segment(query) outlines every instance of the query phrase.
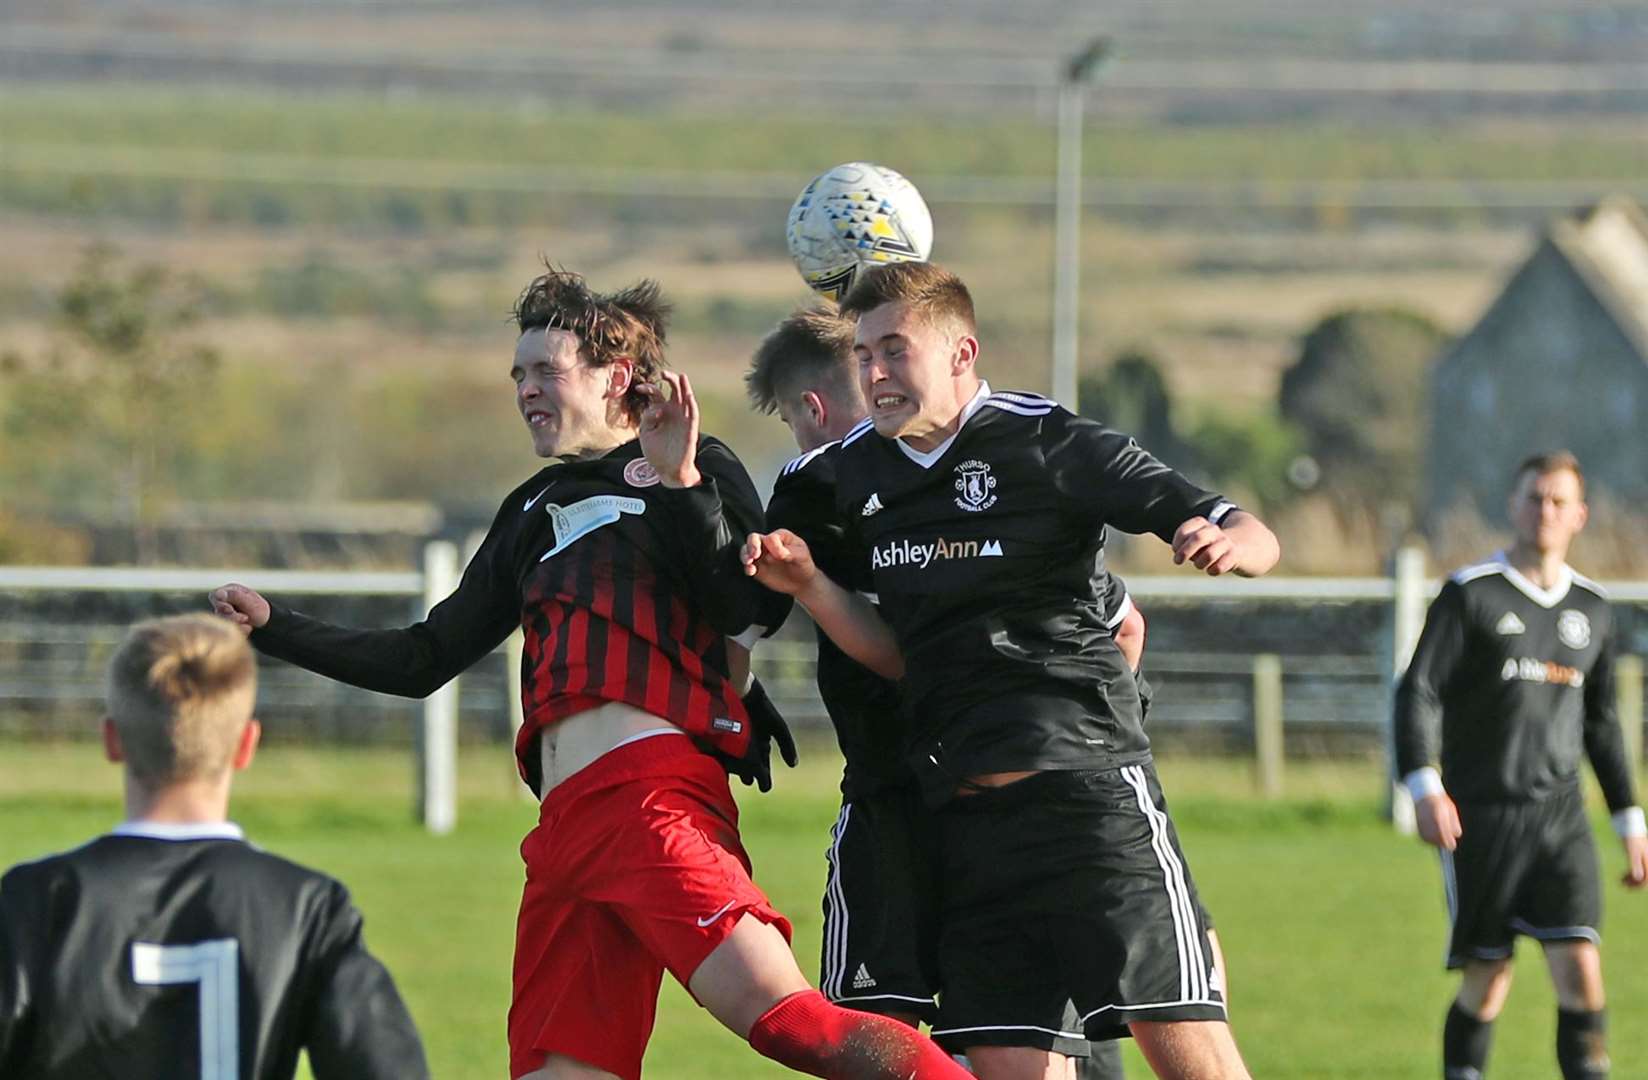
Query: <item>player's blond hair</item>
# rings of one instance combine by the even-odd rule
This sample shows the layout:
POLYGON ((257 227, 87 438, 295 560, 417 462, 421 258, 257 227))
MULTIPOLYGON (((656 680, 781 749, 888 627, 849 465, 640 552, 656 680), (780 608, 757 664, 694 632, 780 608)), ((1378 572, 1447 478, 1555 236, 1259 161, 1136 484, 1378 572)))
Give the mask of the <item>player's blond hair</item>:
POLYGON ((1578 482, 1580 499, 1584 500, 1586 484, 1584 473, 1576 455, 1566 449, 1559 449, 1529 456, 1520 463, 1513 476, 1512 490, 1518 490, 1524 476, 1531 474, 1538 477, 1561 471, 1568 471, 1574 474, 1578 482))
POLYGON ((107 677, 107 710, 118 732, 127 766, 133 777, 150 786, 219 775, 227 770, 252 710, 256 687, 256 661, 242 634, 228 622, 207 614, 165 617, 141 622, 131 628, 110 660, 107 677))
POLYGON ((856 319, 888 303, 903 303, 932 325, 938 326, 947 323, 967 334, 976 334, 977 328, 973 302, 969 290, 957 275, 935 264, 920 262, 899 262, 876 267, 861 274, 840 304, 843 316, 856 319))

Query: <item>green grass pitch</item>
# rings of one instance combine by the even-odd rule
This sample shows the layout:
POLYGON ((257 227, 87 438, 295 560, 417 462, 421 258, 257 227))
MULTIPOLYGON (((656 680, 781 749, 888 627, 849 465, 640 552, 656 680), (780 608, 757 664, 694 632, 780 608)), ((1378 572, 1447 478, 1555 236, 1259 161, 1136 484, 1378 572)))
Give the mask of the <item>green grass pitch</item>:
MULTIPOLYGON (((1194 873, 1219 928, 1229 960, 1236 1033, 1256 1077, 1421 1078, 1438 1075, 1439 1028, 1454 982, 1440 968, 1445 920, 1436 858, 1414 840, 1394 835, 1377 817, 1378 769, 1367 763, 1295 764, 1288 773, 1288 798, 1271 804, 1253 798, 1248 765, 1236 760, 1167 759, 1160 768, 1194 873)), ((504 1030, 513 924, 521 877, 517 845, 535 819, 535 806, 514 796, 506 750, 465 747, 459 829, 447 838, 429 837, 410 818, 411 760, 405 752, 273 748, 262 754, 237 789, 234 815, 258 844, 332 873, 348 883, 366 914, 369 943, 393 970, 423 1031, 435 1075, 445 1080, 506 1076, 504 1030)), ((837 760, 828 744, 808 745, 802 769, 780 775, 778 791, 764 797, 736 786, 757 879, 795 923, 803 970, 816 974, 824 848, 835 813, 837 760)), ((91 744, 37 746, 0 745, 0 865, 74 846, 119 820, 118 775, 91 744)), ((1624 862, 1600 812, 1596 821, 1606 883, 1604 950, 1616 1077, 1648 1074, 1648 897, 1616 885, 1624 862)), ((671 1080, 729 1080, 789 1075, 757 1058, 667 979, 647 1074, 671 1080)), ((1553 1077, 1554 1004, 1537 950, 1522 944, 1519 973, 1489 1061, 1493 1080, 1553 1077)), ((1129 1075, 1150 1075, 1129 1046, 1129 1075)))

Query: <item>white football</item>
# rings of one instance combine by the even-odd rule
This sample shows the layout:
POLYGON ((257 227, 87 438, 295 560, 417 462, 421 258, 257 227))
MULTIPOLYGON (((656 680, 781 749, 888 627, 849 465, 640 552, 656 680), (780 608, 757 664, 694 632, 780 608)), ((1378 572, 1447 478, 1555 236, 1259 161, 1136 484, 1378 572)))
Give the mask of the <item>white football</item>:
POLYGON ((918 189, 897 171, 871 163, 853 162, 835 166, 808 183, 789 211, 786 230, 788 250, 800 274, 812 289, 832 299, 840 299, 850 288, 860 268, 895 262, 928 260, 934 233, 930 213, 918 189))

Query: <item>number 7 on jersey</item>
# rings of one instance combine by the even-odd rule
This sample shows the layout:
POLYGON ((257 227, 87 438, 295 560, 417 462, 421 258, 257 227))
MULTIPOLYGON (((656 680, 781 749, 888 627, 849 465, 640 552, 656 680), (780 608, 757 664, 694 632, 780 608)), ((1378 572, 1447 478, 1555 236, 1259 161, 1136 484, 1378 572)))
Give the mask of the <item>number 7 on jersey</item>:
POLYGON ((139 985, 168 985, 194 983, 199 984, 200 1080, 234 1080, 239 1076, 238 1023, 238 943, 233 939, 215 939, 188 945, 162 945, 135 941, 132 946, 132 976, 139 985))

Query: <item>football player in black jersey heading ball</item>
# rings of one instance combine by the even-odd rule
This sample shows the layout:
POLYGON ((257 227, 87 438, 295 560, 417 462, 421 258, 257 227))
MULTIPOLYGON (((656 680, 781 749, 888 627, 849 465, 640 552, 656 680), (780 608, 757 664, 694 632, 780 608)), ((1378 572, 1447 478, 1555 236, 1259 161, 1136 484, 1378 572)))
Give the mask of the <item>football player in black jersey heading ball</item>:
POLYGON ((290 1080, 305 1049, 316 1080, 414 1080, 429 1076, 418 1034, 388 974, 363 946, 361 917, 339 882, 250 846, 227 816, 232 773, 250 764, 261 732, 252 714, 257 666, 244 638, 221 620, 200 614, 141 622, 130 631, 111 660, 104 736, 108 758, 124 765, 126 820, 111 832, 71 852, 13 868, 0 882, 0 1076, 46 1080, 81 1080, 88 1077, 173 1077, 212 1080, 290 1080))
MULTIPOLYGON (((938 914, 930 813, 921 804, 919 787, 904 758, 905 724, 900 719, 897 686, 848 659, 820 630, 816 676, 819 692, 836 732, 844 762, 841 808, 828 846, 820 988, 833 1001, 916 1024, 936 1020, 935 932, 938 914)), ((850 529, 835 513, 835 470, 842 439, 867 416, 852 348, 855 325, 828 301, 791 313, 759 344, 745 378, 753 407, 782 418, 802 453, 779 471, 767 509, 769 529, 788 528, 804 541, 819 568, 837 582, 872 590, 868 565, 855 564, 845 538, 850 529)), ((1106 622, 1129 669, 1137 673, 1145 644, 1145 622, 1120 577, 1112 575, 1104 606, 1106 622)), ((1075 1053, 1077 1080, 1118 1080, 1124 1075, 1119 1042, 1093 1043, 1085 1059, 1075 1053)), ((775 629, 788 613, 790 597, 774 593, 775 608, 758 621, 775 629)), ((1202 913, 1216 957, 1219 951, 1208 917, 1202 913)))
POLYGON ((1439 849, 1452 928, 1446 963, 1462 972, 1460 989, 1446 1016, 1443 1035, 1444 1075, 1459 1080, 1483 1076, 1494 1024, 1510 989, 1514 938, 1522 934, 1541 942, 1559 1001, 1555 1056, 1566 1080, 1608 1076, 1603 987, 1599 954, 1601 898, 1597 859, 1580 785, 1580 756, 1589 756, 1626 852, 1628 888, 1648 884, 1648 826, 1632 792, 1633 780, 1615 704, 1613 612, 1601 588, 1566 565, 1569 546, 1588 518, 1580 463, 1567 451, 1529 457, 1516 471, 1508 510, 1516 539, 1509 549, 1453 574, 1433 604, 1410 666, 1399 685, 1395 717, 1398 768, 1414 798, 1419 836, 1439 849))
POLYGON ((841 310, 857 320, 854 347, 869 418, 843 438, 836 476, 837 515, 851 527, 855 558, 868 565, 879 607, 820 572, 803 540, 785 529, 748 537, 743 555, 748 572, 774 589, 794 595, 847 655, 889 678, 900 678, 904 717, 912 727, 907 758, 935 815, 943 901, 938 958, 943 995, 934 1035, 949 1050, 964 1052, 982 1078, 1061 1075, 1086 1041, 1131 1033, 1160 1077, 1246 1078, 1230 1029, 1193 885, 1154 772, 1135 680, 1105 624, 1107 529, 1153 533, 1173 546, 1175 560, 1212 573, 1265 574, 1280 557, 1275 537, 1262 522, 1162 465, 1129 438, 1033 394, 991 390, 974 368, 980 351, 971 297, 958 277, 932 264, 906 263, 874 269, 858 281, 841 310))

